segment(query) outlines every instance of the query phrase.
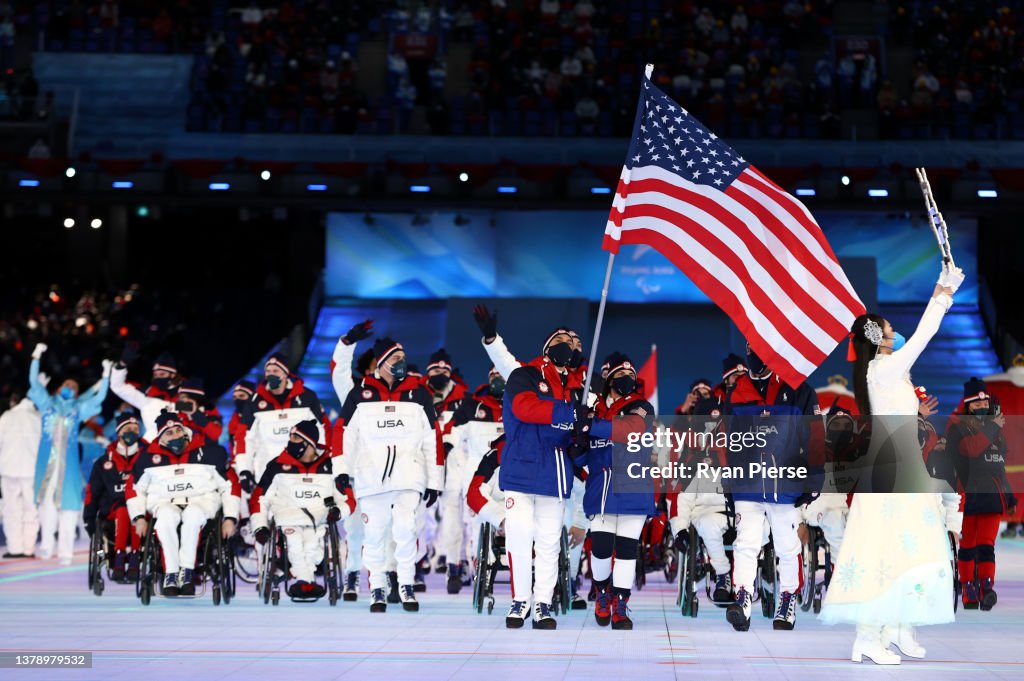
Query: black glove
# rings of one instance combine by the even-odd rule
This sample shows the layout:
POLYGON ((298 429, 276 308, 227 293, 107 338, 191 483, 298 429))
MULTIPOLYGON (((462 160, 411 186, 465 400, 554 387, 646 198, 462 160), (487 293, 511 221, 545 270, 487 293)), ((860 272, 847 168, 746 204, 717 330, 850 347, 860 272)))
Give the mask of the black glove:
POLYGON ((200 411, 195 411, 197 412, 192 413, 190 417, 194 425, 201 429, 208 425, 210 421, 209 417, 205 413, 200 411))
POLYGON ((332 503, 327 504, 328 512, 327 516, 327 520, 331 523, 335 523, 341 519, 341 511, 339 507, 332 502, 332 503))
POLYGON ((132 363, 137 359, 139 355, 136 342, 128 342, 125 346, 122 352, 119 363, 123 366, 126 366, 132 363))
POLYGON ((84 526, 89 537, 91 538, 95 533, 96 528, 95 519, 90 521, 85 521, 84 526))
POLYGON ((351 489, 351 483, 349 475, 344 473, 336 476, 335 479, 335 487, 340 493, 345 494, 347 489, 351 489))
POLYGON ((435 504, 441 493, 440 491, 432 489, 427 489, 422 493, 422 498, 425 502, 426 508, 430 508, 435 504))
POLYGON ((583 404, 577 403, 573 405, 574 415, 574 420, 573 429, 575 433, 589 432, 591 419, 588 407, 583 404))
POLYGON ((799 507, 803 506, 808 505, 817 499, 820 493, 814 492, 803 492, 797 499, 794 503, 794 507, 799 507))
POLYGON ((368 338, 373 335, 372 327, 373 320, 368 319, 356 324, 348 330, 342 339, 346 345, 350 345, 364 339, 368 338))
POLYGON ((590 445, 589 426, 586 430, 574 431, 571 444, 567 452, 567 454, 574 463, 578 457, 588 451, 590 445))
POLYGON ((497 333, 497 313, 489 311, 486 306, 482 304, 478 304, 473 311, 473 315, 482 335, 485 340, 490 340, 496 337, 497 333))
POLYGON ((243 470, 238 474, 240 486, 246 493, 251 494, 254 490, 256 486, 256 481, 253 473, 247 470, 243 470))
POLYGON ((256 529, 254 533, 254 537, 255 541, 262 545, 264 545, 269 541, 270 537, 270 532, 269 528, 265 527, 261 527, 256 529))
POLYGON ((684 553, 688 550, 689 542, 689 530, 685 530, 678 533, 675 538, 675 547, 680 553, 684 553))

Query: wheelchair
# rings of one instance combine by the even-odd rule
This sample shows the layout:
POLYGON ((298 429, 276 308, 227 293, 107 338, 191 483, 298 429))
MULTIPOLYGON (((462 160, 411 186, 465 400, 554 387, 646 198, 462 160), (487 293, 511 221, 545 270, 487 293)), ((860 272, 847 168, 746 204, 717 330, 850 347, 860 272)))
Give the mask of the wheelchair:
POLYGON ((114 521, 98 515, 96 523, 96 529, 91 538, 88 559, 87 581, 89 590, 99 597, 103 594, 105 586, 105 580, 116 581, 123 584, 131 584, 133 580, 115 580, 112 574, 113 570, 114 542, 114 521))
POLYGON ((800 609, 805 612, 812 609, 815 614, 820 613, 823 597, 831 581, 833 570, 832 563, 831 548, 825 538, 823 530, 819 527, 807 525, 808 539, 807 543, 802 545, 801 554, 803 581, 799 594, 800 609))
MULTIPOLYGON (((508 563, 505 550, 505 538, 503 534, 499 534, 490 523, 484 522, 480 527, 474 564, 472 607, 478 613, 482 613, 485 606, 488 614, 492 613, 495 605, 494 588, 498 572, 508 570, 508 563)), ((570 563, 570 550, 567 530, 562 526, 560 537, 560 548, 558 558, 558 573, 552 600, 552 608, 556 613, 567 614, 572 606, 572 577, 570 563)))
POLYGON ((953 531, 946 532, 950 543, 951 553, 951 565, 953 580, 954 604, 954 612, 957 612, 962 596, 963 588, 958 566, 958 549, 957 536, 953 531))
MULTIPOLYGON (((288 560, 285 534, 271 518, 269 526, 270 538, 260 553, 259 571, 256 584, 258 593, 264 604, 270 603, 275 606, 279 605, 282 586, 287 594, 290 577, 290 565, 288 560)), ((323 541, 323 558, 316 570, 316 575, 322 578, 322 582, 330 605, 335 607, 341 595, 343 584, 339 534, 335 523, 328 522, 323 541)), ((292 602, 312 602, 319 599, 293 598, 292 602)))
POLYGON ((664 517, 660 515, 648 518, 641 533, 637 556, 635 583, 637 590, 641 590, 646 584, 648 573, 661 571, 667 583, 675 583, 679 566, 679 560, 673 536, 664 517))
MULTIPOLYGON (((193 596, 179 596, 178 598, 194 598, 204 595, 208 583, 214 605, 229 604, 235 594, 236 580, 235 564, 228 548, 228 541, 222 538, 221 526, 223 522, 223 513, 220 511, 201 529, 194 578, 201 587, 200 591, 193 596)), ((147 515, 149 529, 146 535, 139 567, 139 579, 136 585, 136 594, 143 605, 149 605, 153 596, 161 593, 164 576, 161 545, 155 531, 151 517, 147 515)))

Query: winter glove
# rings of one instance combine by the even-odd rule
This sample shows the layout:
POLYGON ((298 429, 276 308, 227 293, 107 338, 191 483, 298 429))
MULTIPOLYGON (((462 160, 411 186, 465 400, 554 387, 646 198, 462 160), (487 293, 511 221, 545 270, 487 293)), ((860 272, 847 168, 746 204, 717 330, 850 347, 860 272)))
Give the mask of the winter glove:
POLYGON ((270 537, 270 532, 269 528, 265 527, 261 527, 256 529, 254 533, 254 537, 255 541, 262 545, 264 545, 269 541, 270 537))
POLYGON ((678 533, 675 538, 675 547, 679 553, 684 553, 688 550, 689 542, 689 530, 683 530, 678 533))
POLYGON ((328 522, 335 523, 339 521, 342 515, 340 507, 336 505, 332 497, 324 500, 328 510, 327 517, 328 522))
POLYGON ((473 311, 473 315, 484 339, 488 343, 492 341, 497 335, 497 313, 489 311, 486 306, 482 304, 478 304, 473 311))
POLYGON ((247 470, 243 470, 238 474, 240 486, 246 493, 250 494, 255 490, 256 482, 253 472, 247 470))
POLYGON ((422 498, 425 503, 425 507, 428 508, 432 507, 436 502, 440 495, 440 491, 432 489, 427 489, 422 493, 422 498))
POLYGON ((90 538, 94 536, 96 529, 96 525, 94 517, 93 519, 88 519, 84 521, 84 526, 88 535, 90 538))
POLYGON ((357 342, 368 338, 373 335, 372 327, 373 320, 368 319, 356 324, 348 330, 341 340, 346 345, 351 345, 357 342))
POLYGON ((126 366, 132 363, 137 359, 139 355, 136 344, 131 342, 126 344, 122 352, 119 364, 122 366, 126 366))
POLYGON ((40 359, 42 355, 46 352, 48 348, 46 344, 42 343, 37 343, 34 348, 32 352, 31 358, 35 360, 40 359))
POLYGON ((104 359, 101 361, 102 371, 102 375, 109 378, 114 362, 108 359, 104 359))
POLYGON ((944 265, 938 282, 940 286, 951 289, 955 293, 964 281, 965 277, 962 269, 958 267, 949 267, 944 265))
POLYGON ((571 444, 566 452, 572 462, 577 462, 578 458, 585 454, 589 450, 590 442, 589 429, 573 433, 571 444))
POLYGON ((191 420, 195 426, 201 429, 208 425, 210 420, 208 416, 205 413, 197 411, 191 415, 191 420))
POLYGON ((815 501, 818 498, 819 494, 815 492, 804 492, 794 502, 793 506, 797 508, 808 505, 815 501))
POLYGON ((335 487, 340 493, 345 494, 347 489, 351 489, 351 482, 348 474, 342 473, 335 477, 335 487))

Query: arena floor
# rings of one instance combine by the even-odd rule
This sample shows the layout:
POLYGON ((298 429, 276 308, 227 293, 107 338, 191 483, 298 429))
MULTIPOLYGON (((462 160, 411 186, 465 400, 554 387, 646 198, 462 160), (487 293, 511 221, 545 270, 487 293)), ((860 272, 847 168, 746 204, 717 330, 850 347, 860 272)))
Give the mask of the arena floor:
POLYGON ((229 606, 214 607, 209 598, 182 601, 158 600, 142 608, 130 587, 109 584, 102 598, 87 591, 84 546, 72 567, 59 567, 55 561, 5 561, 0 564, 0 651, 93 651, 92 670, 2 670, 0 678, 14 680, 144 679, 148 681, 289 680, 370 679, 463 679, 467 681, 586 679, 787 679, 899 678, 904 679, 1019 679, 1024 671, 1024 648, 1015 634, 1024 620, 1024 541, 1003 542, 998 547, 1000 604, 990 613, 959 611, 956 624, 923 629, 918 636, 929 652, 929 659, 886 668, 848 662, 852 629, 821 626, 809 614, 799 613, 795 632, 773 632, 769 620, 756 618, 749 633, 734 633, 720 611, 703 602, 698 619, 682 618, 674 604, 674 589, 657 575, 632 599, 636 630, 623 633, 597 627, 590 613, 576 612, 560 618, 557 632, 507 631, 498 610, 491 616, 472 613, 468 589, 460 596, 445 595, 440 577, 432 574, 418 614, 405 613, 395 606, 385 615, 370 615, 364 591, 358 603, 264 605, 247 586, 229 606))

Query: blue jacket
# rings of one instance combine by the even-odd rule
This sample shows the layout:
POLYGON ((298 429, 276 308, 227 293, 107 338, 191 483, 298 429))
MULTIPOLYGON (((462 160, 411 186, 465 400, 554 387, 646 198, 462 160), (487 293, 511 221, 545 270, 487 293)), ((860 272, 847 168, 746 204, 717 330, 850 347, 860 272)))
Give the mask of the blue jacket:
POLYGON ((642 448, 637 452, 629 452, 625 443, 630 432, 646 433, 655 410, 641 395, 634 394, 617 400, 609 406, 601 399, 595 406, 595 417, 592 422, 590 448, 576 460, 577 465, 586 466, 588 471, 583 504, 586 515, 590 517, 600 514, 649 516, 655 513, 655 481, 651 479, 634 479, 629 477, 626 469, 633 462, 642 464, 646 470, 650 465, 651 448, 642 448))
POLYGON ((574 403, 579 401, 582 390, 578 371, 562 375, 545 357, 540 357, 512 371, 508 378, 503 399, 503 418, 505 426, 506 441, 499 471, 499 485, 502 490, 562 498, 568 498, 572 490, 573 465, 566 452, 571 443, 574 418, 574 403))
POLYGON ((91 388, 72 400, 49 394, 39 380, 39 359, 33 359, 30 368, 30 389, 28 395, 42 414, 42 435, 36 463, 34 490, 36 501, 40 499, 44 477, 52 454, 57 455, 62 450, 63 461, 61 465, 63 474, 57 485, 59 497, 57 501, 61 510, 72 510, 79 511, 83 508, 85 483, 78 448, 78 437, 81 424, 101 412, 103 402, 107 394, 109 380, 106 376, 91 388), (63 428, 61 442, 54 441, 56 433, 63 428))
POLYGON ((725 409, 731 429, 747 430, 764 429, 767 442, 766 448, 750 447, 740 451, 727 451, 727 466, 743 466, 745 473, 749 472, 749 463, 760 463, 767 467, 806 467, 808 479, 775 479, 759 476, 752 479, 748 477, 725 480, 726 490, 736 501, 751 501, 792 505, 806 491, 820 491, 820 478, 824 441, 824 427, 816 392, 804 383, 795 389, 782 382, 776 374, 769 377, 765 394, 761 394, 749 376, 743 375, 737 381, 729 396, 725 409))

